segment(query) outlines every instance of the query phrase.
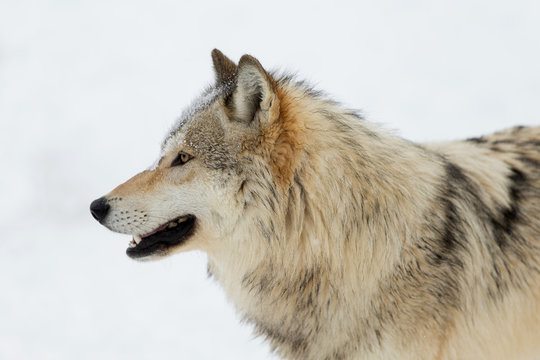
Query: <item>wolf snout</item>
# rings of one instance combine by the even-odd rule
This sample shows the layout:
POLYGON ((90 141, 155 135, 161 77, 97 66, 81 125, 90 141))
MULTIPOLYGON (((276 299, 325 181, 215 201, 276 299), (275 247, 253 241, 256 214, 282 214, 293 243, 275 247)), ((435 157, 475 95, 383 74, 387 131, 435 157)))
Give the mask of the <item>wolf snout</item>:
POLYGON ((92 215, 97 221, 101 222, 104 220, 108 213, 110 209, 110 205, 107 203, 107 199, 103 197, 93 201, 90 205, 90 211, 92 215))

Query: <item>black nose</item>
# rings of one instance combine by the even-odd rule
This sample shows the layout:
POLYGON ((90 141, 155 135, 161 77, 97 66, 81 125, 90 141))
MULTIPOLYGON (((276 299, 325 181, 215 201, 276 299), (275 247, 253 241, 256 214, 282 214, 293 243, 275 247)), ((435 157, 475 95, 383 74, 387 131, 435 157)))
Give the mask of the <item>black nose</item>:
POLYGON ((105 219, 107 215, 110 208, 110 206, 107 202, 107 198, 102 197, 98 199, 93 201, 90 206, 90 210, 92 215, 96 220, 100 222, 105 219))

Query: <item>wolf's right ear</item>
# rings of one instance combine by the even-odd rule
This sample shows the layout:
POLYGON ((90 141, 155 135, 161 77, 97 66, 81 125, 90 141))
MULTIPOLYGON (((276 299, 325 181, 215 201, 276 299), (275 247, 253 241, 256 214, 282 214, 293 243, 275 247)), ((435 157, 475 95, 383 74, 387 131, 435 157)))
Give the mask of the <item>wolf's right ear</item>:
POLYGON ((232 94, 228 100, 228 104, 234 121, 238 121, 253 126, 264 126, 274 121, 279 115, 279 100, 276 91, 276 83, 269 73, 267 73, 257 59, 249 55, 243 55, 239 62, 237 71, 236 84, 232 94))
POLYGON ((228 58, 218 49, 214 49, 211 53, 217 83, 227 83, 232 81, 236 75, 238 67, 233 61, 228 58))

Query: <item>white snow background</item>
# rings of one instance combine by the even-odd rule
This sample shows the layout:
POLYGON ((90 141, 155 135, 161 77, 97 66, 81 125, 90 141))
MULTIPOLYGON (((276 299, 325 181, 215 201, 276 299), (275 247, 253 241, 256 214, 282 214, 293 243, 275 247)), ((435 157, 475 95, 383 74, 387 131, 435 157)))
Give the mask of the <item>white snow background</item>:
POLYGON ((206 277, 206 256, 200 253, 184 253, 158 263, 139 263, 129 260, 124 253, 130 237, 109 232, 92 219, 88 209, 90 202, 151 164, 158 155, 161 138, 183 109, 213 77, 210 52, 215 47, 237 61, 244 52, 256 56, 265 67, 291 69, 349 107, 360 109, 369 120, 378 122, 409 139, 421 141, 466 138, 514 125, 539 125, 540 87, 540 1, 465 0, 451 1, 422 0, 324 1, 127 1, 0 0, 0 359, 271 359, 268 346, 252 335, 250 326, 241 325, 232 305, 228 303, 220 287, 206 277))

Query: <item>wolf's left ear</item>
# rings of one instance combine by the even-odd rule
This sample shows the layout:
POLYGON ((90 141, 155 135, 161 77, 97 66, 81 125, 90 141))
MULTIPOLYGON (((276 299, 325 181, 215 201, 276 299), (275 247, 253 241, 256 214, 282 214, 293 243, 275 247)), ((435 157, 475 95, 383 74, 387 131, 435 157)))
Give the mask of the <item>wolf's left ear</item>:
POLYGON ((214 49, 211 53, 217 83, 227 83, 233 80, 237 72, 238 67, 234 62, 227 57, 218 49, 214 49))
POLYGON ((279 101, 276 92, 276 84, 272 77, 267 73, 257 59, 249 55, 243 55, 239 61, 236 87, 230 99, 230 105, 234 120, 242 122, 246 124, 260 126, 272 122, 279 114, 279 101))

